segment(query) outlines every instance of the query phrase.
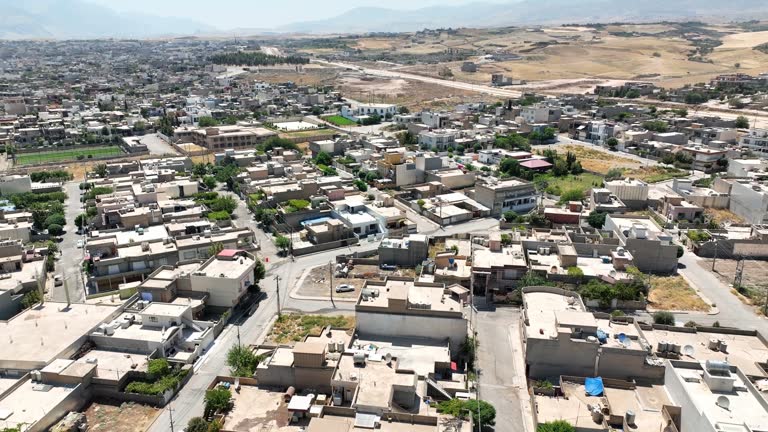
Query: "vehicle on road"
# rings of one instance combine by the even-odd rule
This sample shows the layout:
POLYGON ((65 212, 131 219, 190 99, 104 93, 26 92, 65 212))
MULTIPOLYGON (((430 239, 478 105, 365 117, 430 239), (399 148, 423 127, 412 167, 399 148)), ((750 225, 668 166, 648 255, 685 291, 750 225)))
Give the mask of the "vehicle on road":
POLYGON ((355 289, 354 287, 348 284, 341 284, 336 287, 336 292, 339 293, 349 292, 353 292, 355 289))
POLYGON ((54 276, 54 286, 59 286, 63 285, 63 276, 59 274, 54 276))
POLYGON ((84 241, 82 239, 78 239, 80 240, 77 240, 76 245, 77 248, 83 248, 84 246, 84 241))

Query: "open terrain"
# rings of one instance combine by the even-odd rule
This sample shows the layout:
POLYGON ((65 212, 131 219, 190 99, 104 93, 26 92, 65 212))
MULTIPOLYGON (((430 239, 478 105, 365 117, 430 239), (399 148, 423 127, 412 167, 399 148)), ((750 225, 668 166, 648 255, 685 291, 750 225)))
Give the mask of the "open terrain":
POLYGON ((655 310, 690 311, 696 311, 705 312, 710 310, 710 307, 688 283, 682 276, 651 276, 651 289, 648 297, 649 307, 655 310))
POLYGON ((300 53, 330 57, 355 51, 343 61, 375 69, 385 69, 478 84, 490 84, 492 74, 499 73, 527 83, 508 89, 548 93, 591 92, 597 84, 613 84, 626 80, 644 80, 666 87, 705 82, 718 74, 739 72, 757 74, 765 72, 768 55, 754 48, 768 41, 768 33, 760 25, 681 23, 664 23, 544 27, 535 29, 515 27, 488 29, 465 29, 368 36, 346 36, 335 39, 325 39, 321 45, 311 39, 292 43, 300 53), (477 63, 477 72, 463 72, 460 67, 466 60, 477 63))

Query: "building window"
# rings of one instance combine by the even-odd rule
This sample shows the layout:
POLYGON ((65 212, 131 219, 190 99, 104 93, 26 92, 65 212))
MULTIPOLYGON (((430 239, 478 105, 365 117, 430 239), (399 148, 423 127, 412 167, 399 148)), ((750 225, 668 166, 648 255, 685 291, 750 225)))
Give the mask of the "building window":
POLYGON ((156 323, 158 322, 158 318, 154 316, 149 316, 148 318, 150 322, 156 323))

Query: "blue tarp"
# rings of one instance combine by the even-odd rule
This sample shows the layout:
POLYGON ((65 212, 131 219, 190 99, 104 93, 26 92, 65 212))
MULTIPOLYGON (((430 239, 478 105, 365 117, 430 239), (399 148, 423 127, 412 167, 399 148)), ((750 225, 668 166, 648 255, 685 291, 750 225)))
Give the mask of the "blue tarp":
POLYGON ((591 396, 602 396, 604 389, 603 382, 601 377, 597 377, 593 378, 585 378, 585 389, 587 394, 591 396))
POLYGON ((600 344, 604 344, 606 343, 608 338, 608 334, 602 330, 598 329, 596 333, 597 337, 598 340, 600 344))

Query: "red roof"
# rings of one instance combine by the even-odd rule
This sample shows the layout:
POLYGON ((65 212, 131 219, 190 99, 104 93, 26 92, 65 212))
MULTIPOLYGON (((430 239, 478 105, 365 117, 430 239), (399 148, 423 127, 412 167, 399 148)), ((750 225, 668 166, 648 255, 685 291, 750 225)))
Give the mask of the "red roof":
POLYGON ((521 163, 520 162, 520 166, 530 169, 538 169, 549 168, 553 165, 545 160, 539 159, 532 159, 521 163))
POLYGON ((222 251, 217 254, 217 257, 227 258, 228 257, 230 258, 236 256, 240 251, 241 250, 233 249, 223 249, 222 251))

